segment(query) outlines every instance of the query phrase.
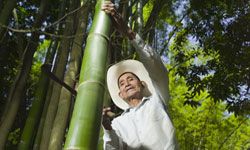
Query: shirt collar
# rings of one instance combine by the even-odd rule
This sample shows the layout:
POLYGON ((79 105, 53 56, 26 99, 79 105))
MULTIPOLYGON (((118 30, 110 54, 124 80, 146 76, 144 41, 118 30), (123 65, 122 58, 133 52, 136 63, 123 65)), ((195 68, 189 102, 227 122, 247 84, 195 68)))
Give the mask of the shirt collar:
POLYGON ((128 112, 132 109, 138 110, 137 109, 139 108, 148 100, 152 97, 152 95, 148 97, 143 97, 142 100, 138 105, 139 106, 134 107, 130 107, 124 110, 124 112, 120 115, 122 115, 128 112))

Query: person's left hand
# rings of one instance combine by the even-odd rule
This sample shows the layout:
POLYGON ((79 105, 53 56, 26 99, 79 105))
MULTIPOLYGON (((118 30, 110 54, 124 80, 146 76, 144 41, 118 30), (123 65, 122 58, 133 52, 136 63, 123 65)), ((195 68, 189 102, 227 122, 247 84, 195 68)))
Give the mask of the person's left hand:
POLYGON ((103 127, 107 130, 112 130, 111 121, 115 115, 111 110, 111 108, 109 107, 104 107, 102 113, 102 123, 103 127))

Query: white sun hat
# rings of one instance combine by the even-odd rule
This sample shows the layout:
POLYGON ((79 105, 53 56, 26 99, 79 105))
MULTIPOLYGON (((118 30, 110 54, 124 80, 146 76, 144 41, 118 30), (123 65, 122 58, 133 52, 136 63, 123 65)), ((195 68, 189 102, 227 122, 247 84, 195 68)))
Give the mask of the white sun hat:
POLYGON ((115 105, 124 110, 128 108, 129 108, 129 106, 119 95, 118 79, 122 74, 126 72, 130 72, 136 75, 140 80, 145 82, 146 84, 144 89, 143 90, 143 96, 146 97, 150 96, 152 92, 153 94, 154 92, 154 88, 151 80, 147 71, 142 63, 136 60, 125 60, 115 64, 108 69, 107 76, 107 84, 110 95, 115 105))

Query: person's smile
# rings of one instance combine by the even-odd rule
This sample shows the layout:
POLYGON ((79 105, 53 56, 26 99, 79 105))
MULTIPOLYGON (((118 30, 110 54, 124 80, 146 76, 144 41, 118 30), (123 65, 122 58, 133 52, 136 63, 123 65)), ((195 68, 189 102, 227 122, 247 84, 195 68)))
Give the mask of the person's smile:
POLYGON ((126 91, 127 92, 133 91, 135 88, 131 86, 127 88, 126 91))

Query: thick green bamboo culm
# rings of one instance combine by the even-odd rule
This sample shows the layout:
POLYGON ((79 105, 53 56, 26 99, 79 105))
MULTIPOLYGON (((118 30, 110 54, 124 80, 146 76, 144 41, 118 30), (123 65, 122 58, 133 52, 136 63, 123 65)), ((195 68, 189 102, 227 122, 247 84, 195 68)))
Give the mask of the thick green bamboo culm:
POLYGON ((97 149, 99 134, 101 123, 101 118, 104 92, 105 88, 106 64, 107 57, 110 29, 111 21, 109 17, 105 12, 101 11, 101 5, 105 0, 98 0, 95 9, 95 14, 91 28, 88 36, 82 64, 82 68, 80 74, 80 78, 79 82, 78 91, 71 121, 64 149, 69 150, 69 149, 88 150, 93 150, 97 149))
MULTIPOLYGON (((18 148, 20 150, 27 150, 31 149, 31 145, 33 142, 35 135, 36 130, 37 130, 43 107, 45 97, 46 97, 47 88, 49 81, 48 77, 42 68, 42 73, 40 79, 38 83, 38 87, 36 90, 35 96, 35 100, 33 101, 31 109, 30 109, 28 117, 26 121, 25 125, 18 148)), ((49 67, 48 69, 51 67, 47 66, 49 67)), ((44 67, 46 66, 41 66, 44 67)))

